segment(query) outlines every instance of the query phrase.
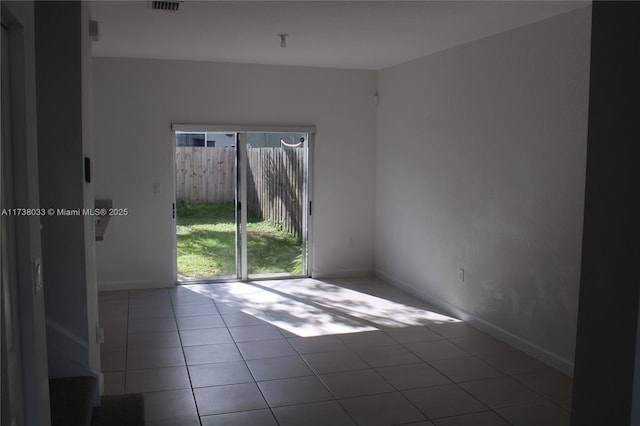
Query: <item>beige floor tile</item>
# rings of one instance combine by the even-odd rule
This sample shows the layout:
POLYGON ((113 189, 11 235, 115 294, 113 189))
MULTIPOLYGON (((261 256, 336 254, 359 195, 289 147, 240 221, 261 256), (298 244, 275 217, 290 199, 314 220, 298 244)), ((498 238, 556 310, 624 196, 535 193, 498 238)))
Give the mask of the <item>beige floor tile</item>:
POLYGON ((180 331, 186 330, 199 329, 214 328, 225 327, 225 324, 223 320, 221 315, 215 314, 210 315, 186 316, 180 317, 176 317, 177 326, 180 331))
POLYGON ((321 352, 326 352, 346 350, 350 348, 345 343, 336 336, 332 335, 324 335, 326 336, 302 337, 290 338, 289 341, 300 354, 305 354, 321 352))
POLYGON ((409 326, 411 327, 388 328, 384 328, 383 331, 399 343, 414 343, 426 341, 441 340, 444 338, 428 328, 424 326, 409 326))
POLYGON ((270 407, 282 406, 313 402, 328 400, 332 399, 331 394, 317 377, 313 376, 301 377, 258 382, 261 391, 270 407))
MULTIPOLYGON (((168 422, 173 419, 198 417, 198 414, 191 389, 184 389, 171 391, 144 393, 145 419, 147 422, 162 421, 168 422)), ((168 425, 172 423, 165 423, 168 425)))
POLYGON ((510 352, 514 350, 512 347, 498 340, 486 335, 482 335, 478 334, 478 335, 466 337, 449 339, 451 342, 461 347, 467 351, 475 355, 510 352))
POLYGON ((410 403, 402 394, 396 392, 394 393, 382 394, 360 397, 350 398, 339 400, 340 403, 356 422, 358 425, 377 426, 385 426, 427 420, 425 416, 410 403))
POLYGON ((306 354, 302 356, 316 374, 321 374, 346 371, 362 369, 366 369, 370 366, 352 351, 348 350, 344 351, 326 352, 306 354))
POLYGON ((407 399, 430 419, 460 415, 488 410, 488 407, 456 385, 452 384, 405 391, 403 393, 407 399))
POLYGON ((342 334, 338 336, 345 344, 353 349, 356 348, 363 348, 384 345, 392 345, 398 343, 384 332, 379 330, 374 331, 369 331, 354 333, 342 334))
POLYGON ((523 406, 508 407, 502 409, 496 410, 498 414, 515 426, 538 426, 542 425, 549 426, 569 426, 570 422, 570 417, 568 413, 550 402, 545 402, 538 404, 523 406))
POLYGON ((219 426, 223 425, 234 426, 278 426, 278 425, 271 411, 266 409, 257 410, 220 414, 202 417, 202 426, 219 426))
POLYGON ((242 356, 234 343, 221 343, 219 344, 209 345, 189 346, 183 348, 187 365, 206 364, 219 362, 240 361, 242 360, 242 356))
POLYGON ((228 362, 209 364, 192 365, 188 367, 189 374, 191 379, 192 386, 195 388, 253 382, 253 378, 244 361, 236 361, 232 362, 228 362))
POLYGON ((186 367, 166 367, 164 368, 158 368, 139 370, 128 370, 126 373, 126 384, 125 389, 127 393, 137 393, 183 389, 187 389, 191 388, 186 367))
POLYGON ((247 342, 237 343, 238 347, 244 359, 248 360, 266 358, 298 355, 296 352, 286 339, 283 337, 281 338, 268 340, 247 342))
POLYGON ((334 426, 357 426, 349 415, 337 401, 324 401, 314 403, 294 405, 274 408, 273 411, 278 421, 280 426, 325 426, 329 425, 334 426))
POLYGON ((428 363, 452 381, 455 382, 463 382, 501 376, 503 374, 479 359, 471 356, 466 358, 458 358, 432 361, 428 363))
POLYGON ((261 409, 268 407, 258 387, 255 383, 237 384, 193 389, 199 412, 201 416, 261 409))
POLYGON ((145 333, 152 332, 175 331, 177 330, 175 318, 172 315, 171 317, 161 318, 138 318, 129 320, 128 327, 128 333, 145 333))
POLYGON ((527 355, 520 351, 514 351, 497 353, 479 354, 478 357, 479 358, 506 374, 519 374, 543 370, 547 370, 549 367, 537 360, 527 355))
POLYGON ((360 348, 354 350, 355 353, 372 367, 379 367, 417 363, 422 361, 419 357, 400 344, 395 345, 377 346, 372 347, 360 348))
POLYGON ((171 347, 169 348, 160 348, 149 351, 140 349, 129 351, 127 355, 127 370, 133 370, 163 367, 172 367, 185 365, 185 360, 182 347, 171 347))
POLYGON ((481 413, 476 413, 458 416, 443 418, 434 420, 435 426, 508 426, 511 424, 493 412, 479 412, 481 413))
POLYGON ((501 408, 516 405, 522 405, 543 402, 544 398, 539 394, 531 390, 509 377, 498 377, 484 380, 461 383, 460 386, 475 397, 488 406, 493 409, 501 408))
POLYGON ((274 339, 283 337, 279 329, 271 325, 253 325, 249 326, 229 327, 229 330, 235 342, 239 342, 256 341, 274 339))
POLYGON ((253 375, 256 381, 261 381, 288 378, 313 375, 313 372, 300 356, 296 356, 265 358, 260 359, 248 360, 247 364, 253 375))
POLYGON ((529 373, 514 375, 513 378, 531 389, 544 395, 549 398, 557 398, 568 397, 572 395, 572 388, 573 382, 570 377, 548 367, 547 369, 529 373))
POLYGON ((448 384, 452 382, 435 369, 425 363, 414 364, 385 367, 376 369, 386 380, 398 390, 406 390, 448 384))
POLYGON ((182 346, 190 346, 207 345, 223 343, 233 343, 233 340, 229 332, 226 328, 209 328, 207 329, 185 330, 180 330, 180 337, 182 342, 182 346))
POLYGON ((336 399, 369 395, 380 393, 386 393, 393 392, 395 389, 374 370, 358 370, 320 375, 319 377, 336 399))
POLYGON ((471 354, 452 343, 446 340, 439 340, 437 341, 431 341, 405 344, 406 347, 422 359, 426 361, 430 361, 447 359, 465 357, 469 357, 471 354))

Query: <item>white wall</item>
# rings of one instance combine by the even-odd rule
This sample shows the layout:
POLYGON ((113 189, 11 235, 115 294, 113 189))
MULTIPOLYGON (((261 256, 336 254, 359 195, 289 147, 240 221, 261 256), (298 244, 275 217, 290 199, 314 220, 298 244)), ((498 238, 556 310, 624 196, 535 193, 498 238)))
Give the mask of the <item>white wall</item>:
POLYGON ((586 150, 590 33, 590 11, 589 7, 384 70, 379 75, 380 103, 378 113, 375 264, 378 275, 438 305, 459 314, 566 371, 572 370, 577 314, 586 150), (458 268, 464 268, 464 284, 458 281, 458 268))
POLYGON ((288 67, 150 60, 94 58, 94 125, 96 198, 112 198, 114 207, 129 208, 130 216, 111 218, 102 242, 97 243, 98 282, 101 289, 129 286, 173 286, 173 232, 171 214, 173 175, 172 168, 173 136, 170 129, 171 123, 254 124, 315 125, 317 129, 315 152, 314 201, 314 275, 372 272, 373 262, 375 111, 372 101, 376 80, 375 72, 288 67), (161 183, 163 193, 154 195, 154 183, 161 183))
MULTIPOLYGON (((39 139, 38 150, 40 205, 45 208, 64 209, 93 208, 93 184, 85 181, 84 158, 92 156, 91 129, 91 48, 88 29, 90 11, 87 2, 56 3, 52 2, 38 2, 35 7, 36 33, 38 124, 39 139)), ((42 228, 43 265, 47 323, 48 361, 50 377, 67 377, 79 375, 100 375, 99 345, 96 339, 97 310, 97 291, 95 261, 95 239, 93 218, 89 216, 45 216, 41 218, 42 228)))

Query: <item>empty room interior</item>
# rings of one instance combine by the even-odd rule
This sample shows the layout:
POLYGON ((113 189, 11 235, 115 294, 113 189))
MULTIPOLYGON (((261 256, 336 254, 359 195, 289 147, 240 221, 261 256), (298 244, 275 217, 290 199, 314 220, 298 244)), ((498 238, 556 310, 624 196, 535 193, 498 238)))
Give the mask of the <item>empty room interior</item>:
POLYGON ((87 426, 107 397, 139 395, 145 424, 150 426, 265 425, 623 425, 640 423, 640 374, 636 368, 639 294, 628 267, 637 262, 637 247, 623 235, 634 214, 628 203, 633 165, 625 152, 638 92, 630 77, 638 73, 636 31, 630 16, 638 17, 638 4, 576 1, 283 1, 186 1, 2 2, 3 48, 2 147, 2 425, 61 425, 60 380, 89 376, 87 426))

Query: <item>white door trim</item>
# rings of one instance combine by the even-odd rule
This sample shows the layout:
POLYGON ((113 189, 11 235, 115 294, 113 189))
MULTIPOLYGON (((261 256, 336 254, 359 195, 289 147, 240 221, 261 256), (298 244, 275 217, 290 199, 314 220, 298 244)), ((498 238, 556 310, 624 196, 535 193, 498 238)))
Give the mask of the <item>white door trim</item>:
MULTIPOLYGON (((179 133, 232 133, 236 134, 237 165, 236 170, 236 197, 240 204, 240 209, 236 209, 236 214, 240 215, 237 227, 237 244, 236 249, 237 279, 245 281, 249 279, 248 275, 246 230, 247 216, 247 189, 244 177, 247 173, 247 152, 246 133, 307 133, 307 146, 305 162, 306 172, 303 184, 303 227, 306 231, 303 235, 302 240, 305 253, 303 257, 303 275, 294 277, 310 277, 313 269, 313 244, 312 233, 313 197, 313 148, 316 130, 315 126, 285 126, 251 125, 188 124, 173 123, 171 129, 173 134, 172 143, 172 168, 174 177, 172 190, 173 196, 173 246, 172 250, 173 258, 174 277, 176 284, 183 284, 187 282, 178 282, 176 237, 177 223, 175 211, 177 190, 176 185, 175 170, 176 140, 175 135, 179 133)), ((278 277, 252 277, 251 280, 272 279, 278 277)), ((229 279, 221 278, 220 281, 229 281, 229 279)), ((205 277, 202 281, 210 281, 205 277)))
POLYGON ((215 133, 302 133, 315 134, 316 130, 315 126, 285 126, 281 125, 277 126, 267 125, 239 125, 199 124, 190 124, 172 123, 171 128, 174 133, 179 133, 183 132, 190 133, 204 133, 208 132, 215 133))

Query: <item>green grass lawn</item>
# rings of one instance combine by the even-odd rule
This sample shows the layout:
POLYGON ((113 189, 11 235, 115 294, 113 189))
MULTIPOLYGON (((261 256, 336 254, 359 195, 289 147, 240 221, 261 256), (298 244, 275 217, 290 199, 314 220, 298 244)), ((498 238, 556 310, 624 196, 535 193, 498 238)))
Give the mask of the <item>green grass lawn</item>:
MULTIPOLYGON (((177 206, 177 256, 179 278, 186 278, 231 275, 236 275, 236 240, 235 211, 233 203, 208 204, 194 204, 179 202, 177 206)), ((248 241, 247 245, 248 255, 248 274, 281 273, 302 274, 302 249, 300 240, 274 226, 268 222, 249 217, 247 225, 248 241)))

